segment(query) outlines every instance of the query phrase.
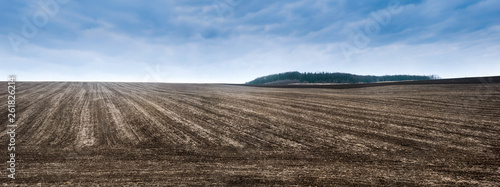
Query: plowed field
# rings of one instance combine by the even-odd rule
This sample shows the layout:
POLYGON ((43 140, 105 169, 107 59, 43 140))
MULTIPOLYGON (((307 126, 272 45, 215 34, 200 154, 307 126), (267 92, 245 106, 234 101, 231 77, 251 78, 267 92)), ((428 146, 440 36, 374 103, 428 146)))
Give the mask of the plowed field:
MULTIPOLYGON (((181 185, 399 185, 500 185, 500 83, 460 84, 394 85, 347 89, 251 87, 232 85, 200 84, 108 83, 28 82, 19 82, 16 88, 17 118, 16 155, 17 175, 15 180, 8 179, 4 163, 0 183, 6 184, 85 185, 181 185)), ((1 137, 1 160, 8 161, 7 144, 7 96, 6 85, 0 96, 5 102, 0 103, 1 137)))

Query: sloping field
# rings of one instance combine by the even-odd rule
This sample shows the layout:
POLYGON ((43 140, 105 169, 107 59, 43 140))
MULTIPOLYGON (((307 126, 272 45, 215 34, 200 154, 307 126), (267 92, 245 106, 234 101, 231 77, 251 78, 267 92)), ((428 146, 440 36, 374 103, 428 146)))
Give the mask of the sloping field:
MULTIPOLYGON (((17 175, 15 180, 8 179, 3 168, 0 183, 6 184, 89 185, 97 183, 103 185, 152 184, 163 185, 316 185, 476 185, 500 185, 500 83, 398 85, 345 89, 247 87, 231 85, 127 83, 88 83, 24 82, 17 84, 16 96, 18 121, 16 147, 17 175)), ((7 110, 0 110, 2 153, 2 160, 7 161, 7 110)), ((6 102, 0 102, 0 108, 7 108, 6 102)), ((6 98, 7 93, 3 91, 0 97, 6 98)))

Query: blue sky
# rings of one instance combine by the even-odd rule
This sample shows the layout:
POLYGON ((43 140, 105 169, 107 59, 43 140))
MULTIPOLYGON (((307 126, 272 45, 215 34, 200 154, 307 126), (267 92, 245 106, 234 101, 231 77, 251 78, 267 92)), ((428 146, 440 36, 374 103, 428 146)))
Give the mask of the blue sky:
POLYGON ((46 0, 33 1, 21 0, 17 1, 0 1, 0 78, 15 73, 20 81, 102 81, 224 83, 243 83, 264 75, 289 71, 314 72, 343 72, 366 75, 407 74, 438 75, 444 78, 500 75, 500 0, 462 0, 446 1, 430 0, 358 1, 286 0, 278 1, 256 0, 250 1, 232 0, 154 1, 110 0, 106 1, 46 0))

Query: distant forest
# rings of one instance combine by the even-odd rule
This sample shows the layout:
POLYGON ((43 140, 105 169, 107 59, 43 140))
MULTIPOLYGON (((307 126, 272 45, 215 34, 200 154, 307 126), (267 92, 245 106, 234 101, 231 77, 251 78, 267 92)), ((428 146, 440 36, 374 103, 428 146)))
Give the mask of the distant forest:
POLYGON ((257 78, 245 84, 280 84, 303 83, 368 83, 390 81, 399 81, 420 80, 424 80, 439 79, 439 77, 435 75, 426 76, 416 75, 386 75, 382 76, 364 75, 358 75, 346 73, 329 73, 325 72, 313 73, 302 73, 296 71, 292 72, 288 72, 270 75, 257 78))

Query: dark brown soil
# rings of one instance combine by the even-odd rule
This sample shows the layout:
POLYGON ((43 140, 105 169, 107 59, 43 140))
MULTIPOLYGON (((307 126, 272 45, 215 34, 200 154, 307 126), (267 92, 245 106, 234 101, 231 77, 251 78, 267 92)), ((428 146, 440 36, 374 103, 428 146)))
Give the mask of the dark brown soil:
MULTIPOLYGON (((255 87, 232 85, 198 84, 106 83, 17 82, 17 144, 16 149, 17 175, 15 180, 8 179, 6 169, 2 169, 0 184, 89 186, 98 184, 106 186, 139 185, 228 185, 237 186, 254 185, 258 186, 309 185, 315 186, 376 185, 386 186, 465 185, 500 186, 500 84, 485 78, 486 82, 391 85, 344 89, 255 87)), ((7 161, 7 110, 0 110, 2 153, 1 160, 7 161)), ((7 108, 7 102, 0 102, 0 108, 7 108)), ((0 95, 6 101, 6 91, 0 95)))

